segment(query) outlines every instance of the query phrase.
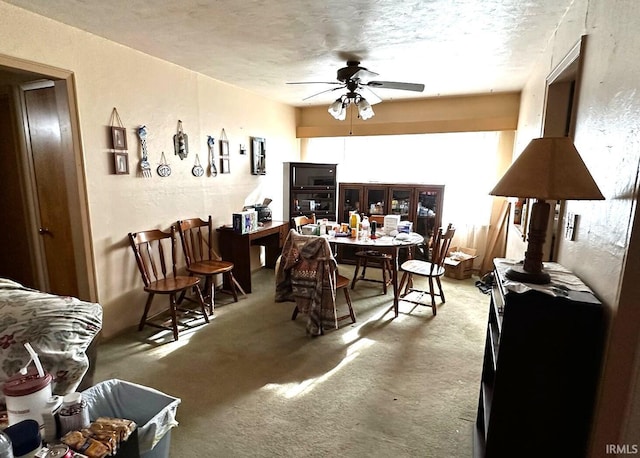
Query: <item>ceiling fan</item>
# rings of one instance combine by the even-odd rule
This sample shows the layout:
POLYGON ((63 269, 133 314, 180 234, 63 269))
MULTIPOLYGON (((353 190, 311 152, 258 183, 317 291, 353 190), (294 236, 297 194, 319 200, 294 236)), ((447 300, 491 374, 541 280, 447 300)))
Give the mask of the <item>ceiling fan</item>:
POLYGON ((348 104, 353 103, 357 106, 359 115, 364 120, 371 118, 374 114, 371 105, 382 101, 370 88, 405 90, 420 92, 424 91, 424 84, 373 80, 378 74, 360 66, 360 62, 355 60, 347 60, 346 67, 340 68, 337 72, 337 81, 325 82, 294 82, 286 84, 331 84, 337 86, 306 97, 303 101, 324 93, 344 89, 348 91, 330 105, 328 110, 330 114, 339 120, 345 120, 348 104), (368 100, 361 94, 366 93, 368 100))

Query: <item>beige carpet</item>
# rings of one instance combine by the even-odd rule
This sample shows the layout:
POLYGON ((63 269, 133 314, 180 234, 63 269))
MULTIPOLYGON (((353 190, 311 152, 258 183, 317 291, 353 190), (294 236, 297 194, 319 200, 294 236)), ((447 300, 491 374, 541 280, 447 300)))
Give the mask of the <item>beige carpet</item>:
MULTIPOLYGON (((351 291, 358 320, 355 325, 343 320, 341 328, 314 339, 305 335, 305 315, 291 322, 292 303, 274 303, 273 270, 263 269, 253 274, 254 292, 235 304, 221 294, 213 322, 182 335, 178 342, 150 327, 125 334, 100 345, 95 382, 116 378, 152 387, 183 400, 178 409, 179 426, 171 431, 171 457, 470 457, 472 452, 472 430, 478 397, 489 298, 474 287, 475 279, 463 280, 442 279, 447 300, 434 318, 429 308, 400 303, 400 316, 394 320, 391 304, 392 292, 383 297, 379 284, 361 282, 351 291)), ((352 275, 350 266, 340 266, 341 274, 352 275)), ((339 291, 338 304, 345 303, 339 291)))

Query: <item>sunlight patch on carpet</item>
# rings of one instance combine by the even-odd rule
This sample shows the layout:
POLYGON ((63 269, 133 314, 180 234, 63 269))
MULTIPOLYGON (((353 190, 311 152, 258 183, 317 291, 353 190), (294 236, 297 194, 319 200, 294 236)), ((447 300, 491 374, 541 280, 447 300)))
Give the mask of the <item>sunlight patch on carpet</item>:
POLYGON ((298 383, 292 383, 280 384, 274 383, 266 384, 263 388, 267 390, 272 391, 282 396, 287 399, 290 399, 298 396, 302 396, 309 393, 317 386, 328 380, 339 371, 360 355, 360 351, 376 343, 372 339, 361 338, 347 348, 345 357, 332 369, 321 376, 308 379, 298 383))

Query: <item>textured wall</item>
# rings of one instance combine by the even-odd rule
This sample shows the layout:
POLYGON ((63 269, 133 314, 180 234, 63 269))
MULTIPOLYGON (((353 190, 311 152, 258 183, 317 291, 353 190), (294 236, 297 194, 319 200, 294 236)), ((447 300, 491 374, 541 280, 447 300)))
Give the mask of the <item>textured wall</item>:
POLYGON ((298 159, 298 142, 295 138, 295 110, 288 106, 274 102, 111 42, 0 2, 0 14, 3 24, 0 30, 0 54, 74 71, 90 223, 91 250, 94 254, 97 298, 105 309, 104 332, 107 337, 138 321, 144 301, 140 280, 126 238, 127 232, 153 228, 167 228, 179 218, 213 215, 215 225, 231 223, 231 212, 240 210, 244 204, 259 202, 266 196, 274 199, 272 206, 276 219, 282 215, 282 161, 298 159), (223 127, 230 142, 231 174, 197 178, 190 175, 197 152, 203 165, 207 160, 206 137, 211 135, 218 139, 223 127), (108 132, 113 106, 117 108, 128 135, 131 175, 113 175, 108 132), (239 153, 240 142, 248 146, 250 135, 267 138, 267 175, 258 177, 250 174, 250 157, 239 153), (149 130, 148 146, 154 177, 150 179, 137 178, 135 174, 139 156, 139 143, 134 130, 143 123, 149 130), (189 137, 190 155, 183 161, 174 155, 172 139, 179 119, 189 137), (155 173, 162 151, 173 169, 170 178, 159 178, 155 173))
POLYGON ((640 44, 637 28, 640 15, 640 3, 628 1, 591 2, 579 0, 572 5, 550 43, 546 57, 538 63, 523 92, 516 150, 521 150, 530 139, 540 135, 544 100, 545 78, 583 34, 587 34, 586 51, 582 56, 584 64, 577 117, 575 143, 605 197, 605 201, 569 201, 566 209, 580 216, 575 241, 560 240, 558 260, 582 278, 604 302, 611 319, 609 341, 592 452, 594 457, 605 455, 605 444, 640 443, 639 430, 629 425, 638 424, 639 408, 630 403, 632 390, 635 385, 640 313, 637 306, 640 293, 637 262, 638 252, 632 237, 636 207, 638 166, 640 159, 640 137, 636 126, 640 115, 640 101, 637 94, 637 76, 640 71, 637 55, 640 44))

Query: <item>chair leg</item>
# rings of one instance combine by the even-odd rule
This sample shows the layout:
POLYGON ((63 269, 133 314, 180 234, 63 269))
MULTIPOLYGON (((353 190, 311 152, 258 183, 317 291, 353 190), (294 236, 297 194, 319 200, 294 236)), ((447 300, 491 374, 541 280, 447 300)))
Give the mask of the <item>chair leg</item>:
POLYGON ((149 293, 148 296, 145 306, 145 308, 139 324, 138 330, 140 331, 143 329, 147 319, 148 313, 149 311, 154 297, 154 293, 149 293))
POLYGON ((231 277, 236 288, 243 296, 245 296, 247 295, 243 288, 242 287, 236 279, 232 272, 231 273, 231 277))
POLYGON ((227 280, 231 288, 231 292, 233 296, 234 300, 234 302, 238 302, 238 296, 236 287, 236 283, 232 272, 230 271, 225 273, 226 277, 227 275, 227 280))
POLYGON ((435 295, 436 297, 433 281, 433 277, 429 276, 431 277, 428 277, 431 299, 431 304, 432 312, 434 316, 437 314, 437 309, 435 299, 435 295))
POLYGON ((402 274, 402 279, 400 280, 400 284, 398 287, 398 294, 405 296, 410 293, 409 292, 409 291, 413 285, 413 276, 410 272, 406 272, 402 274), (404 288, 404 292, 402 292, 402 288, 404 288))
POLYGON ((173 294, 170 294, 170 310, 172 325, 174 341, 178 341, 178 331, 177 320, 176 309, 177 305, 176 301, 176 297, 175 293, 171 293, 173 294))
POLYGON ((368 265, 368 261, 367 257, 364 257, 363 260, 362 266, 362 270, 361 279, 364 279, 366 276, 366 270, 368 265))
POLYGON ((388 260, 384 259, 382 261, 382 270, 383 290, 383 294, 386 295, 387 293, 387 286, 388 280, 387 271, 387 267, 389 263, 388 260))
POLYGON ((438 286, 441 299, 441 302, 444 303, 446 302, 440 279, 440 277, 436 277, 436 281, 438 286))
POLYGON ((208 292, 209 297, 209 301, 207 305, 209 309, 209 314, 212 315, 214 314, 215 302, 215 282, 211 276, 207 276, 205 280, 205 288, 208 292))
POLYGON ((295 320, 299 312, 299 310, 297 306, 295 306, 291 317, 291 320, 295 320))
POLYGON ((356 321, 356 318, 355 313, 353 309, 351 300, 348 288, 346 287, 345 287, 343 288, 344 292, 346 301, 349 311, 349 313, 353 323, 357 322, 356 321))
MULTIPOLYGON (((197 285, 193 287, 193 288, 196 295, 197 296, 200 307, 200 309, 205 320, 205 322, 209 323, 209 317, 206 310, 206 306, 201 292, 198 286, 197 285)), ((211 305, 212 309, 212 314, 213 312, 213 301, 211 305)))
POLYGON ((356 283, 358 279, 358 273, 361 266, 361 259, 362 258, 358 257, 355 269, 354 274, 351 285, 351 289, 354 289, 356 283))

